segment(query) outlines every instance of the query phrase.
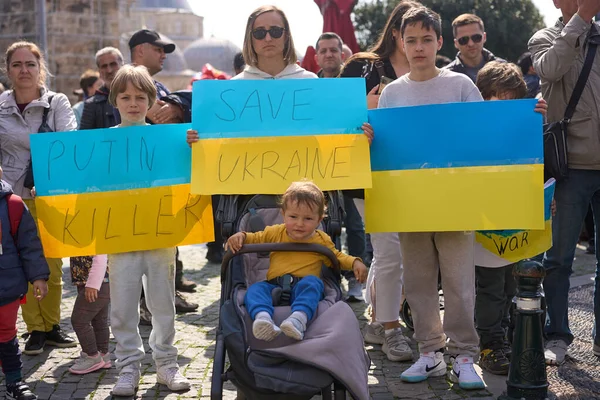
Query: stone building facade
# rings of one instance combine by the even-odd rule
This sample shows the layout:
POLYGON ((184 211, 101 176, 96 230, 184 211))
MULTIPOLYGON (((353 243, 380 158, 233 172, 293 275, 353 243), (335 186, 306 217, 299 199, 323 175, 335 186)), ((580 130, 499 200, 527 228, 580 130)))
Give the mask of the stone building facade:
MULTIPOLYGON (((156 30, 168 36, 182 50, 190 43, 202 36, 202 18, 193 14, 186 0, 0 0, 0 50, 3 54, 9 45, 18 40, 28 40, 39 44, 43 43, 45 25, 46 53, 51 76, 48 84, 51 89, 67 94, 74 101, 72 90, 78 87, 80 75, 88 68, 96 69, 94 55, 100 49, 107 46, 114 46, 124 51, 125 59, 129 60, 127 45, 130 33, 143 27, 156 30), (45 19, 44 12, 41 6, 45 6, 45 19)), ((166 78, 175 74, 191 75, 186 66, 176 62, 178 71, 165 71, 161 73, 166 78)), ((185 79, 174 80, 179 87, 171 87, 172 90, 182 89, 185 79)))

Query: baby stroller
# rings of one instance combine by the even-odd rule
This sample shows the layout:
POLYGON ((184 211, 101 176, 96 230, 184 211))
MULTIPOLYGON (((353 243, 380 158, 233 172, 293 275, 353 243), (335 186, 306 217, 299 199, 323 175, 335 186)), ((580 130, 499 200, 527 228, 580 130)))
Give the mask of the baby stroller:
MULTIPOLYGON (((297 243, 244 245, 235 255, 227 251, 222 264, 219 322, 217 330, 211 390, 211 400, 222 399, 223 381, 231 381, 238 389, 238 399, 309 399, 316 395, 321 395, 323 399, 345 399, 348 391, 355 399, 369 399, 367 380, 370 361, 363 346, 363 341, 357 320, 351 308, 341 300, 342 294, 339 285, 339 265, 333 253, 323 246, 297 243), (252 333, 252 321, 244 308, 244 296, 248 285, 265 279, 269 263, 269 251, 304 251, 321 253, 330 258, 335 269, 323 268, 322 278, 325 284, 325 297, 319 304, 316 316, 307 328, 304 340, 296 342, 282 334, 269 343, 255 339, 252 333), (230 364, 225 371, 227 354, 230 364)), ((253 196, 222 196, 217 212, 217 219, 221 221, 225 238, 238 231, 259 231, 270 225, 283 222, 276 196, 257 195, 253 196)), ((343 210, 338 192, 325 193, 329 198, 328 213, 321 228, 333 238, 340 234, 343 210)), ((274 320, 278 325, 291 313, 285 289, 273 292, 275 309, 274 320)))

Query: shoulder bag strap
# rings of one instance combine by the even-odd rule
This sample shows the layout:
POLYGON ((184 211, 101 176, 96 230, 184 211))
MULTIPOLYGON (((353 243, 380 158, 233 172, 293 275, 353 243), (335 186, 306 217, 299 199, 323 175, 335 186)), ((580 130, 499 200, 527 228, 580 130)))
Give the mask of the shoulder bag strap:
POLYGON ((577 81, 569 102, 567 107, 565 113, 564 119, 569 122, 573 116, 574 112, 582 94, 588 79, 596 54, 597 44, 590 41, 589 40, 587 54, 585 59, 584 64, 577 81))
POLYGON ((380 78, 380 80, 382 76, 385 76, 384 63, 380 60, 376 60, 378 61, 375 61, 374 65, 378 72, 380 78))

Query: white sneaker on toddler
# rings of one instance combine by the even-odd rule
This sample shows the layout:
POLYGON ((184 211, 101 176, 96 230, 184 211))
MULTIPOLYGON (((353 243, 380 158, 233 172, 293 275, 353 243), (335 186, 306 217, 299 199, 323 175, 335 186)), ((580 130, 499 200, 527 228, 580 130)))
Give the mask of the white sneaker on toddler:
POLYGON ((281 330, 286 336, 296 340, 303 340, 306 328, 307 318, 305 312, 295 311, 286 319, 281 323, 280 328, 281 330))
POLYGON ((259 312, 256 316, 252 326, 252 332, 256 339, 267 341, 271 341, 277 337, 281 332, 280 328, 276 326, 270 315, 266 312, 259 312))

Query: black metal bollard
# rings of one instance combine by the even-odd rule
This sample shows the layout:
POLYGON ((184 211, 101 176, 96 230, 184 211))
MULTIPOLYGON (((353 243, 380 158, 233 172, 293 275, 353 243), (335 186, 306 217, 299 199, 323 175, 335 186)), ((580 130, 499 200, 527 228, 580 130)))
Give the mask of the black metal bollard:
POLYGON ((519 399, 535 400, 547 398, 547 391, 548 385, 544 353, 543 329, 542 316, 544 312, 541 307, 542 301, 542 295, 541 284, 546 272, 540 263, 532 260, 524 260, 514 265, 513 274, 517 280, 516 311, 512 317, 515 318, 515 326, 512 344, 512 354, 507 383, 507 393, 499 398, 504 400, 519 399))

